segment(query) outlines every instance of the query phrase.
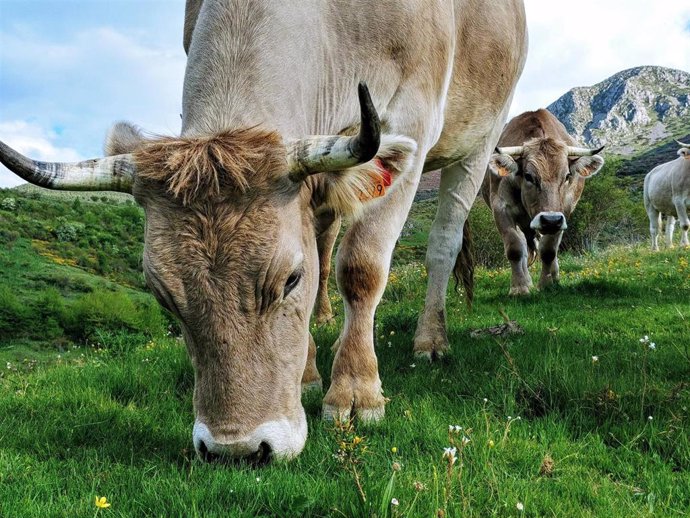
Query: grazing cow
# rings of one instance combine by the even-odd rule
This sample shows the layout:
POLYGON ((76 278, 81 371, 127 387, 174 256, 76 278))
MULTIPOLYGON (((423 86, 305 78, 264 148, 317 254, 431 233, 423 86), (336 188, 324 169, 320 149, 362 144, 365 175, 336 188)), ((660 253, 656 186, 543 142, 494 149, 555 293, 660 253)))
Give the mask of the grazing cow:
POLYGON ((0 143, 0 159, 10 169, 32 183, 53 189, 130 191, 146 213, 144 260, 145 279, 159 301, 179 318, 195 374, 193 443, 201 457, 292 457, 303 449, 307 431, 299 388, 320 383, 308 324, 318 286, 318 251, 315 225, 328 228, 333 215, 358 214, 345 233, 337 255, 337 280, 347 313, 323 406, 323 417, 345 419, 353 412, 364 421, 383 417, 384 403, 373 340, 374 313, 384 290, 393 249, 410 207, 422 172, 444 167, 438 213, 431 233, 427 261, 429 280, 426 308, 420 319, 415 344, 417 353, 433 356, 448 348, 444 322, 446 285, 462 243, 462 227, 480 185, 487 162, 500 134, 526 55, 527 39, 523 0, 332 0, 328 1, 188 0, 184 42, 188 57, 184 86, 181 137, 146 140, 133 126, 123 123, 114 126, 106 145, 109 157, 72 164, 35 162, 0 143))
POLYGON ((688 238, 688 232, 690 228, 690 220, 688 216, 688 209, 690 205, 690 144, 686 144, 676 141, 681 147, 677 153, 679 157, 672 161, 657 166, 645 176, 643 197, 645 206, 650 222, 651 245, 653 251, 658 251, 658 237, 662 216, 666 214, 666 243, 668 247, 673 247, 673 236, 676 219, 675 214, 682 228, 680 246, 690 246, 688 238))
POLYGON ((491 157, 482 186, 483 198, 491 209, 498 229, 503 239, 506 257, 511 262, 512 274, 510 295, 527 295, 533 283, 528 268, 538 252, 543 264, 538 287, 541 289, 559 280, 558 249, 569 217, 583 192, 585 180, 597 173, 605 162, 598 154, 603 148, 593 150, 577 147, 561 123, 545 109, 519 114, 507 124, 499 140, 499 146, 491 157))

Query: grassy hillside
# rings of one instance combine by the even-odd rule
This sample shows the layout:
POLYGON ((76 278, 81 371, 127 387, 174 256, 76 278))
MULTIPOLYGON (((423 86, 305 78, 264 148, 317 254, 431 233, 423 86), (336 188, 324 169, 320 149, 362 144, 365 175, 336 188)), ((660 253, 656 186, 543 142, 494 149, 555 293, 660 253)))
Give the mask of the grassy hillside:
MULTIPOLYGON (((522 299, 508 299, 509 271, 497 256, 499 268, 479 269, 474 312, 468 314, 458 297, 451 297, 448 310, 452 353, 432 366, 412 358, 412 336, 423 299, 425 276, 419 261, 435 206, 433 200, 416 205, 398 251, 376 323, 377 354, 386 395, 391 399, 384 422, 377 426, 338 427, 320 421, 320 395, 305 396, 310 431, 306 449, 295 462, 264 467, 204 465, 195 459, 191 443, 193 373, 183 345, 168 332, 170 321, 149 295, 141 291, 139 263, 142 215, 137 207, 89 199, 76 202, 2 190, 0 202, 0 516, 408 516, 686 516, 690 511, 690 270, 687 249, 652 254, 640 246, 614 247, 596 254, 564 257, 562 286, 522 299), (469 333, 503 323, 502 313, 517 321, 524 333, 501 337, 469 333), (442 448, 456 445, 458 461, 451 465, 442 448), (98 511, 94 497, 106 496, 112 507, 98 511), (99 266, 97 252, 107 246, 109 265, 99 266), (449 425, 463 427, 451 434, 449 425)), ((337 323, 312 330, 318 346, 318 364, 327 386, 332 356, 330 348, 342 323, 342 305, 333 294, 337 323)), ((478 242, 495 247, 488 212, 481 208, 473 217, 478 242)), ((593 191, 586 214, 596 215, 599 202, 593 191)))

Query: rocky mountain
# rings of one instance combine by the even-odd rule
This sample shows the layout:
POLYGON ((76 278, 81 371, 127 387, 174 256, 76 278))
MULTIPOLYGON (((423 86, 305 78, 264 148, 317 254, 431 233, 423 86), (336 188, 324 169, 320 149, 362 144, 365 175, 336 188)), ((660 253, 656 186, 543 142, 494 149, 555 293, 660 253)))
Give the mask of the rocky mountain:
POLYGON ((583 145, 596 146, 606 144, 608 151, 624 156, 637 155, 677 138, 683 138, 690 134, 690 73, 663 67, 642 66, 622 71, 593 86, 574 88, 547 107, 583 145))

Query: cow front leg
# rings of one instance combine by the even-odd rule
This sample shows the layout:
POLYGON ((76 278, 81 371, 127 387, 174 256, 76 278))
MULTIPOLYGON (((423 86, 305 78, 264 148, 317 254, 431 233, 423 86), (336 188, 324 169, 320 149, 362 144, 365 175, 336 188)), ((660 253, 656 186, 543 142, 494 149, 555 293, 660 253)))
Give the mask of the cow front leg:
POLYGON ((314 317, 317 324, 320 325, 327 323, 333 320, 332 310, 328 292, 328 282, 330 274, 332 253, 341 225, 341 218, 335 214, 333 210, 325 210, 317 215, 316 220, 316 231, 317 245, 319 260, 319 282, 317 295, 314 312, 314 317))
POLYGON ((511 286, 509 292, 509 296, 515 296, 528 295, 533 284, 528 267, 529 252, 525 236, 518 228, 509 228, 503 232, 504 249, 506 257, 511 265, 511 286))
POLYGON ((676 220, 674 216, 668 215, 666 219, 665 237, 666 245, 669 249, 673 247, 673 235, 675 230, 675 226, 676 220))
POLYGON ((316 364, 316 346, 310 332, 309 337, 309 343, 307 360, 301 383, 302 394, 315 390, 322 391, 322 379, 318 371, 316 364))
POLYGON ((542 264, 541 274, 538 286, 540 290, 560 281, 558 258, 557 256, 559 247, 563 233, 559 232, 551 235, 544 235, 539 242, 539 254, 542 264))
POLYGON ((449 278, 463 243, 463 227, 478 191, 486 168, 489 150, 484 150, 479 158, 471 160, 465 160, 443 169, 441 179, 437 212, 430 232, 426 258, 426 268, 428 276, 425 304, 418 321, 414 339, 414 355, 432 360, 442 356, 450 349, 446 327, 446 297, 449 278))
POLYGON ((336 273, 339 290, 344 300, 345 320, 332 366, 331 384, 323 400, 323 418, 328 419, 348 420, 354 414, 363 421, 376 421, 384 416, 385 405, 374 347, 374 313, 385 289, 392 252, 412 202, 421 171, 420 163, 413 170, 401 175, 384 198, 371 202, 362 216, 352 224, 343 237, 336 258, 336 273))
POLYGON ((687 208, 684 200, 678 199, 680 200, 674 201, 674 204, 677 212, 678 220, 681 227, 681 238, 680 245, 685 247, 690 246, 690 242, 688 239, 688 233, 690 229, 690 219, 688 216, 687 208))

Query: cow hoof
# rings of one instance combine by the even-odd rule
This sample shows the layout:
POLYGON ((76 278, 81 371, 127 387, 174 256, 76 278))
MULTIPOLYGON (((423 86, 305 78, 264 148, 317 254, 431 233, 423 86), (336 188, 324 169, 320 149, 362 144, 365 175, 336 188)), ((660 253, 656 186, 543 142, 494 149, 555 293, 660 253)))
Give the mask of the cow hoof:
POLYGON ((444 356, 450 349, 446 336, 441 336, 433 338, 426 336, 419 336, 415 338, 413 351, 416 358, 425 359, 431 362, 444 356))
POLYGON ((529 287, 523 286, 519 286, 521 287, 511 287, 509 292, 509 296, 522 296, 529 295, 530 291, 529 287))
MULTIPOLYGON (((353 417, 352 407, 346 407, 342 408, 324 403, 322 413, 323 420, 333 422, 347 422, 353 417)), ((375 423, 381 421, 385 415, 385 405, 372 408, 354 408, 354 415, 356 419, 366 424, 375 423)))
POLYGON ((301 391, 302 395, 307 394, 314 392, 323 392, 323 384, 321 379, 317 379, 319 380, 315 380, 307 382, 302 382, 301 387, 301 391))

